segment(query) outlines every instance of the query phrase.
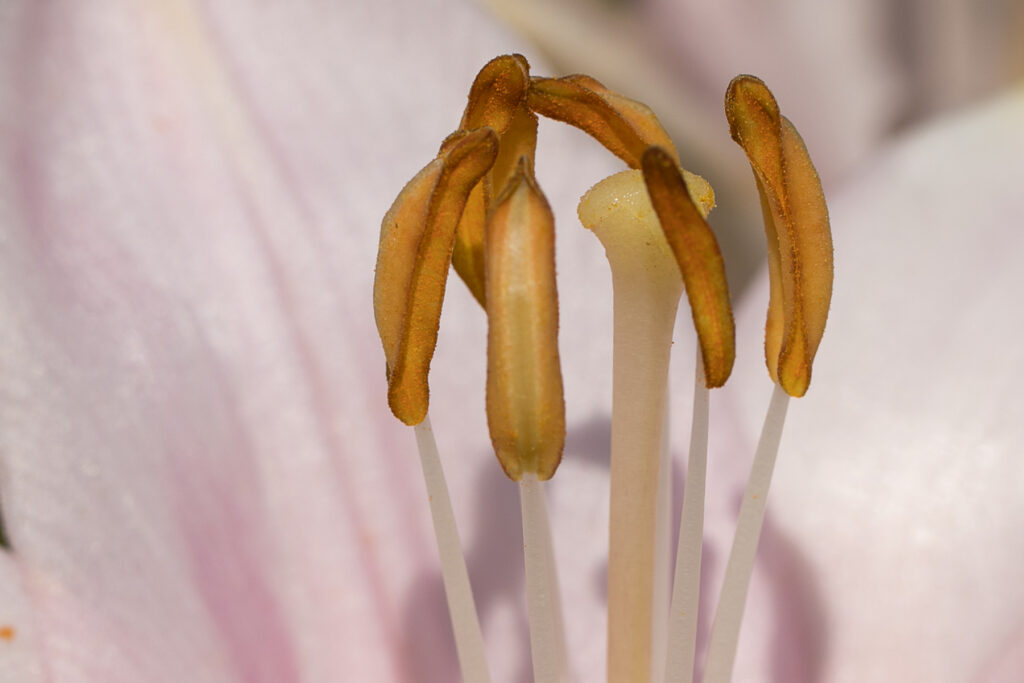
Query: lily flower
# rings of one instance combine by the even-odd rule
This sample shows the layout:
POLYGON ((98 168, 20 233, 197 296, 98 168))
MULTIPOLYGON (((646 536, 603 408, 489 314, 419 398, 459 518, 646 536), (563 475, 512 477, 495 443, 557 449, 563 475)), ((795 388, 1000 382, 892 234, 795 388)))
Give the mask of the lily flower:
MULTIPOLYGON (((385 370, 369 305, 380 214, 458 119, 473 72, 491 55, 523 48, 473 9, 454 2, 266 6, 118 1, 37 3, 5 2, 0 17, 0 501, 9 547, 0 557, 0 679, 22 682, 449 681, 458 676, 424 490, 409 431, 386 414, 385 370), (440 41, 427 17, 461 40, 440 41)), ((829 199, 839 274, 828 335, 819 352, 811 392, 791 410, 740 640, 736 681, 864 680, 1013 681, 1023 672, 1021 560, 1021 400, 1012 389, 1024 360, 1012 341, 1024 328, 1015 300, 1020 237, 1023 92, 1019 91, 913 134, 869 164, 829 199)), ((576 681, 604 676, 604 566, 607 554, 607 430, 611 391, 611 344, 611 310, 579 303, 612 297, 601 247, 568 219, 589 184, 620 167, 571 130, 541 127, 536 172, 557 222, 558 279, 567 436, 563 459, 550 490, 552 533, 563 586, 569 667, 576 681)), ((530 670, 517 504, 491 454, 484 405, 486 322, 468 288, 451 286, 431 374, 431 405, 495 681, 523 680, 530 670)), ((716 397, 709 463, 705 596, 716 594, 754 434, 769 391, 758 341, 768 295, 764 284, 737 306, 737 354, 731 382, 716 397)), ((676 367, 671 374, 673 441, 684 439, 690 378, 676 367)), ((695 357, 692 334, 679 329, 676 357, 695 357)))

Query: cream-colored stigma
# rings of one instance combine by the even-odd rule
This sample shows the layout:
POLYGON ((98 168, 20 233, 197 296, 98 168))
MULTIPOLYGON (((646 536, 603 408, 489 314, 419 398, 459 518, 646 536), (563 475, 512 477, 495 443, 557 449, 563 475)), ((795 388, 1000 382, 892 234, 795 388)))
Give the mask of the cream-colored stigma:
MULTIPOLYGON (((612 175, 593 186, 579 202, 578 215, 583 226, 594 232, 612 257, 612 251, 617 259, 637 259, 635 265, 642 266, 651 265, 650 259, 657 261, 659 257, 667 257, 671 264, 675 262, 656 215, 640 169, 631 169, 612 175), (656 250, 652 252, 646 249, 647 241, 656 250)), ((704 178, 683 169, 682 171, 691 198, 705 218, 715 206, 714 190, 704 178)))

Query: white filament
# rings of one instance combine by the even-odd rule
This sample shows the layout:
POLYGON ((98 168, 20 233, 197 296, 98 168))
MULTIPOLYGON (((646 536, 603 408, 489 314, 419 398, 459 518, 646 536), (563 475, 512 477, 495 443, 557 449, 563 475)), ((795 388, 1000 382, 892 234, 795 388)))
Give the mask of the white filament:
POLYGON ((414 428, 430 505, 432 519, 440 556, 443 580, 462 678, 465 683, 489 683, 490 677, 485 657, 484 643, 467 570, 435 439, 428 417, 414 428))
POLYGON ((699 348, 696 365, 691 436, 676 558, 676 563, 669 620, 668 648, 665 679, 666 683, 692 683, 693 679, 701 569, 709 415, 709 391, 705 385, 703 365, 699 348))
POLYGON ((560 593, 547 508, 542 484, 534 473, 524 473, 520 483, 520 492, 524 545, 526 593, 532 659, 535 683, 568 683, 569 678, 560 593))
POLYGON ((742 503, 720 598, 713 625, 704 679, 704 683, 728 683, 731 679, 746 598, 764 518, 765 503, 780 443, 789 397, 780 386, 776 384, 768 409, 742 503))

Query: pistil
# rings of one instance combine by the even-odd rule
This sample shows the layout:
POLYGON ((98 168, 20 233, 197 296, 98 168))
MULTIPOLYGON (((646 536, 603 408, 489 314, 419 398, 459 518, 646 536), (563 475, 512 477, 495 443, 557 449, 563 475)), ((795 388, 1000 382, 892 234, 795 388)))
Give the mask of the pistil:
POLYGON ((652 655, 651 660, 652 682, 659 683, 664 680, 672 585, 672 553, 673 461, 671 447, 671 422, 672 398, 670 389, 667 382, 659 464, 658 490, 656 502, 655 547, 652 605, 652 655))
POLYGON ((614 322, 609 574, 608 579, 608 682, 650 681, 651 662, 655 513, 666 382, 674 322, 683 285, 679 270, 650 202, 639 171, 626 171, 604 180, 589 191, 580 204, 579 215, 584 226, 594 231, 605 247, 612 273, 614 322))

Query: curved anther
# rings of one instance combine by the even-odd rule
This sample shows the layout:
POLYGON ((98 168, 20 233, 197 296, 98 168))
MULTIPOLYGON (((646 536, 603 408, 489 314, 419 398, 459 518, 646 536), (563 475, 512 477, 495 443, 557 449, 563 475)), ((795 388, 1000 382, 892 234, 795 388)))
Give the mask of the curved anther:
POLYGON ((533 160, 536 146, 537 118, 526 106, 526 97, 529 86, 529 64, 521 54, 497 56, 481 69, 472 86, 460 126, 461 130, 470 130, 485 126, 493 129, 499 135, 499 152, 493 167, 472 190, 465 207, 456 235, 452 261, 457 273, 480 304, 485 307, 485 271, 484 236, 485 222, 495 196, 501 192, 513 173, 520 157, 525 156, 533 160))
POLYGON ((707 388, 721 387, 730 375, 735 358, 735 330, 723 260, 716 238, 706 220, 707 211, 701 209, 691 196, 683 174, 670 154, 660 147, 650 147, 642 158, 643 175, 652 204, 682 275, 701 350, 707 388))
POLYGON ((833 275, 832 242, 827 209, 819 177, 800 136, 790 121, 780 114, 775 98, 763 82, 752 76, 738 76, 729 85, 725 100, 725 108, 733 139, 744 149, 752 166, 760 196, 767 235, 770 289, 765 342, 766 360, 770 376, 789 394, 796 397, 803 396, 809 385, 813 360, 824 331, 831 298, 833 275))
POLYGON ((493 165, 498 149, 498 135, 488 127, 448 139, 443 154, 430 163, 405 186, 383 220, 374 283, 374 311, 387 362, 388 401, 393 413, 406 424, 417 425, 426 415, 429 395, 427 376, 436 344, 441 310, 456 229, 470 191, 493 165))
POLYGON ((658 145, 668 150, 678 164, 675 150, 670 138, 652 111, 644 105, 607 89, 599 82, 587 76, 573 75, 558 79, 533 77, 531 81, 527 102, 531 110, 543 116, 564 122, 584 130, 632 168, 639 169, 643 153, 649 146, 658 145))
POLYGON ((525 472, 535 473, 540 480, 550 479, 560 462, 565 438, 565 414, 562 379, 557 339, 558 325, 558 307, 555 277, 554 239, 554 219, 547 202, 533 178, 530 160, 522 156, 513 176, 497 201, 487 227, 487 258, 488 365, 486 405, 491 439, 500 463, 509 477, 518 481, 525 472))

